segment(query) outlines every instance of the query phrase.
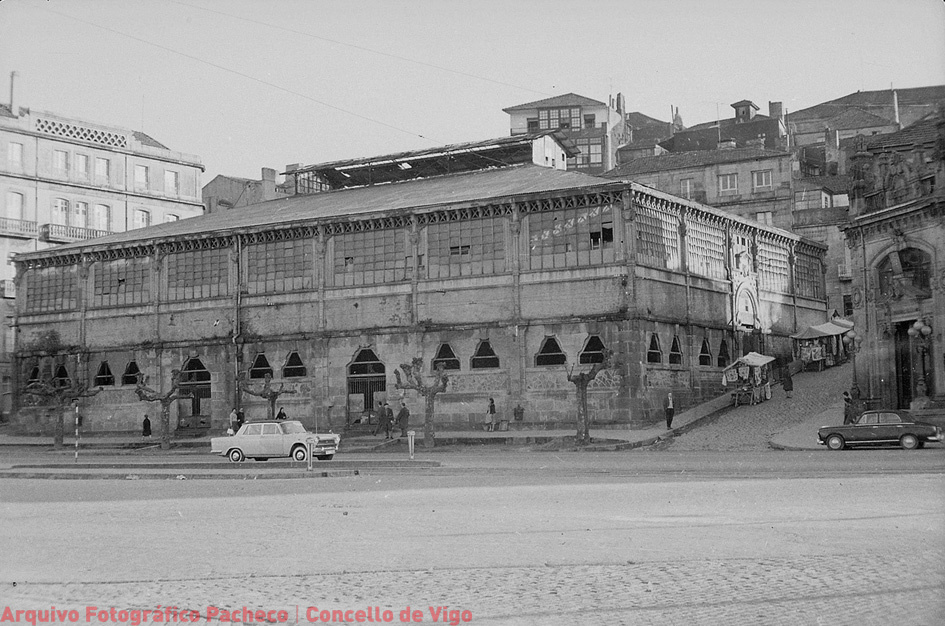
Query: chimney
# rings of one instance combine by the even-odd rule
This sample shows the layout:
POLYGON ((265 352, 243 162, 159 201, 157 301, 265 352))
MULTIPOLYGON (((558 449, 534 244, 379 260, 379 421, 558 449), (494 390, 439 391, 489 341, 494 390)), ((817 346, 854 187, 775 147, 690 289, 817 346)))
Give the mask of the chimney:
POLYGON ((264 167, 261 170, 261 180, 262 196, 261 200, 267 200, 275 198, 276 180, 276 169, 264 167))
POLYGON ((717 146, 718 150, 731 150, 737 148, 736 140, 732 138, 726 138, 719 141, 717 146))
POLYGON ((745 141, 745 147, 750 148, 762 149, 765 148, 765 143, 766 139, 765 135, 759 135, 759 136, 749 139, 745 141))
POLYGON ((774 119, 778 119, 783 121, 783 106, 781 101, 773 102, 769 101, 769 117, 774 119))
POLYGON ((12 71, 10 77, 10 100, 9 100, 12 117, 17 118, 19 115, 19 105, 16 98, 15 85, 15 80, 18 75, 17 71, 12 71))
POLYGON ((894 120, 897 126, 901 129, 900 116, 899 111, 898 100, 898 96, 897 91, 893 90, 893 95, 894 120))
POLYGON ((824 174, 829 175, 837 175, 839 171, 840 152, 839 147, 839 131, 828 128, 825 131, 825 170, 824 174))

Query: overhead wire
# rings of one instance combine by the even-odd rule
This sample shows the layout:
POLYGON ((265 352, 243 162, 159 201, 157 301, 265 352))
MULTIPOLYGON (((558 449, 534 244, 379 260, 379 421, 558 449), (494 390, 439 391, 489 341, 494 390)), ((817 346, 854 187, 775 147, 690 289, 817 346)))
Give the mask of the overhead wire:
MULTIPOLYGON (((42 10, 139 42, 217 69, 287 93, 329 108, 378 125, 436 144, 443 145, 443 142, 439 141, 434 138, 337 106, 275 83, 205 59, 107 26, 52 9, 47 6, 37 6, 42 10)), ((477 154, 478 158, 500 165, 508 165, 508 163, 485 155, 477 154)))

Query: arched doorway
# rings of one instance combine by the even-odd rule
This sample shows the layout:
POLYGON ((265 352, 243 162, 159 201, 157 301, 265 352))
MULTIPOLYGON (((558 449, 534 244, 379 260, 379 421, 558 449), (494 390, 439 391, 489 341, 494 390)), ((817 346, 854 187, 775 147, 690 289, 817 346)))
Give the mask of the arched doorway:
POLYGON ((346 424, 354 423, 362 416, 373 410, 376 404, 375 396, 386 396, 386 369, 373 350, 365 348, 359 351, 349 366, 347 380, 348 393, 346 415, 346 424))
POLYGON ((190 397, 181 398, 178 402, 178 418, 177 431, 196 431, 209 430, 211 423, 211 376, 201 361, 195 357, 187 360, 181 370, 180 385, 180 391, 190 393, 190 397))

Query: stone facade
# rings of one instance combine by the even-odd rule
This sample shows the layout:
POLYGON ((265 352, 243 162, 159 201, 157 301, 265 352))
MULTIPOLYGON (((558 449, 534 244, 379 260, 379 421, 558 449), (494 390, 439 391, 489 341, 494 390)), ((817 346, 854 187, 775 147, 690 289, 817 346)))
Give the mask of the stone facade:
MULTIPOLYGON (((662 399, 673 390, 680 408, 721 393, 721 369, 746 350, 762 350, 790 359, 790 334, 824 320, 822 246, 788 233, 638 185, 528 165, 297 196, 154 229, 18 256, 17 387, 57 372, 101 386, 103 391, 82 404, 86 428, 99 431, 135 431, 149 406, 135 400, 132 374, 140 369, 153 389, 166 390, 174 368, 197 397, 177 402, 173 423, 178 430, 223 430, 231 407, 242 403, 249 418, 265 415, 265 402, 252 395, 236 396, 240 375, 256 390, 269 372, 276 387, 288 390, 276 403, 311 427, 339 429, 382 400, 402 398, 394 386, 394 369, 416 357, 447 365, 451 385, 437 399, 437 428, 470 428, 483 421, 488 398, 493 397, 503 418, 511 418, 515 406, 524 407, 524 423, 539 428, 575 422, 575 388, 566 380, 571 369, 589 368, 605 347, 614 351, 619 364, 601 373, 589 390, 592 423, 646 425, 662 420, 662 399)), ((27 430, 47 429, 49 418, 19 398, 18 423, 27 430)), ((423 412, 421 399, 410 391, 403 395, 416 418, 423 412)))
POLYGON ((851 208, 851 223, 843 229, 851 252, 852 299, 856 332, 863 339, 856 357, 856 384, 863 393, 877 399, 882 406, 904 408, 934 404, 945 406, 945 365, 942 360, 945 319, 945 194, 940 181, 945 180, 945 116, 940 111, 899 132, 870 140, 860 137, 853 160, 854 196, 851 208))

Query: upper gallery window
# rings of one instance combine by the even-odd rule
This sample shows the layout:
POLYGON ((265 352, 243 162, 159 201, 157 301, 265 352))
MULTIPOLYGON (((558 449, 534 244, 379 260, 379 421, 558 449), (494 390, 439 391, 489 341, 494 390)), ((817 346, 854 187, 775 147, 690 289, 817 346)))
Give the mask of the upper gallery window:
POLYGON ((134 184, 136 190, 145 190, 149 189, 149 168, 145 165, 135 165, 134 170, 134 184))
POLYGON ((752 171, 752 185, 754 189, 770 188, 772 185, 772 174, 771 170, 764 170, 760 171, 752 171))
POLYGON ((600 363, 604 361, 604 355, 605 347, 599 336, 593 335, 588 339, 586 344, 579 357, 579 363, 584 364, 600 363))
POLYGON ((460 362, 453 351, 451 347, 448 343, 443 343, 439 348, 437 353, 432 362, 433 369, 436 369, 439 365, 443 365, 444 369, 449 370, 460 370, 460 362))

